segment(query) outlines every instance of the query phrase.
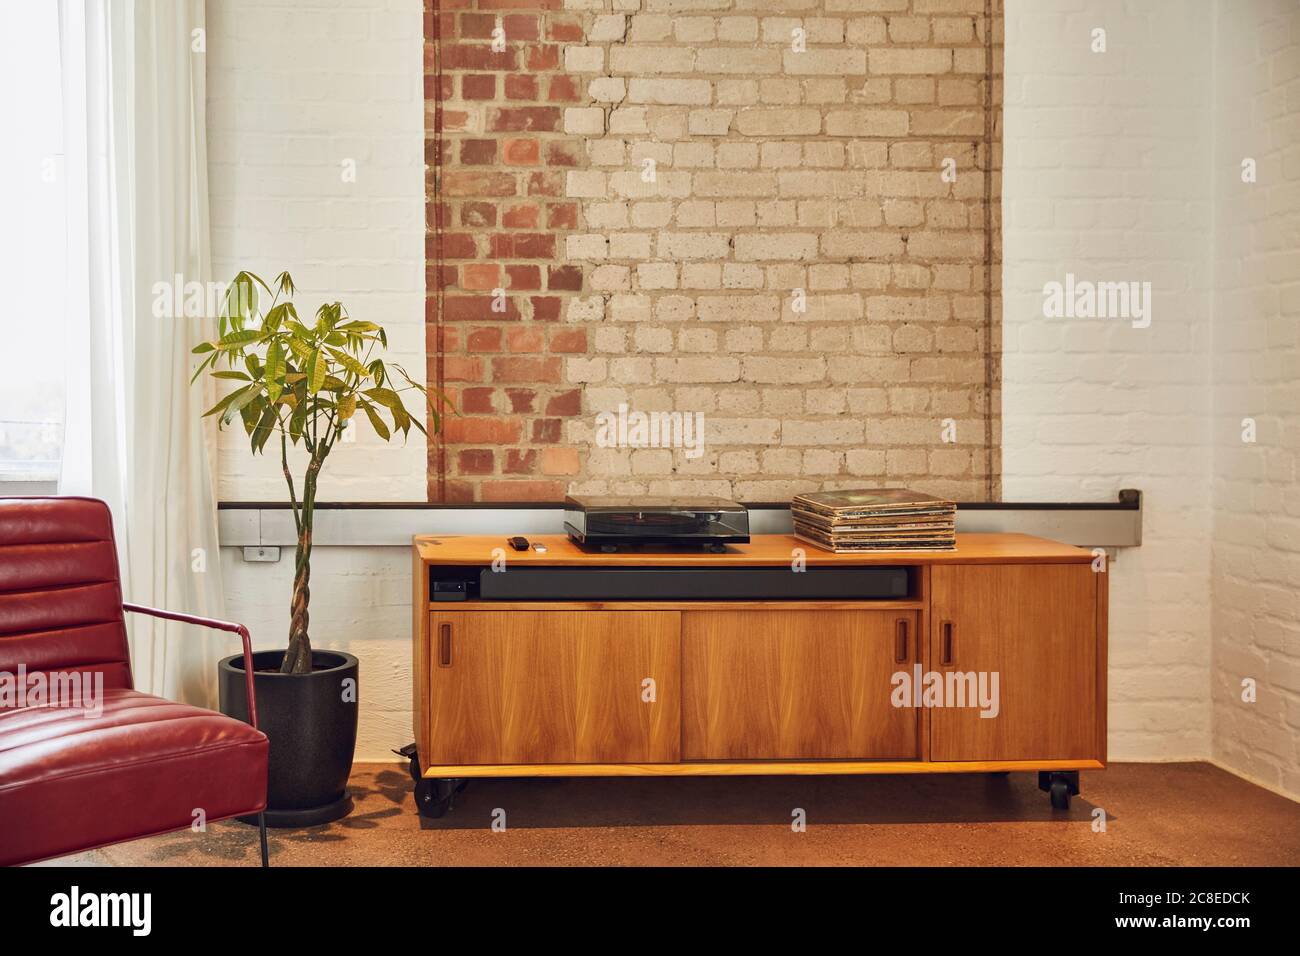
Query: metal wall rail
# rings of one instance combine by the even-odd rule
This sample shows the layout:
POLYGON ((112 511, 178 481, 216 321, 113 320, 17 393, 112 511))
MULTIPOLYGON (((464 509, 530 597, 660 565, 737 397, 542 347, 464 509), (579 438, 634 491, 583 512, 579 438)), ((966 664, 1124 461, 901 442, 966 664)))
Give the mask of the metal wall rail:
MULTIPOLYGON (((312 546, 408 546, 414 534, 532 534, 563 533, 563 506, 559 503, 445 505, 417 503, 317 503, 312 546)), ((1113 502, 1067 503, 958 503, 957 527, 960 532, 1019 532, 1045 537, 1084 547, 1114 549, 1140 546, 1142 529, 1142 492, 1125 488, 1113 502)), ((245 556, 251 560, 276 560, 267 552, 258 557, 256 550, 295 546, 297 540, 288 503, 225 502, 218 507, 220 545, 249 549, 245 556)), ((751 533, 790 533, 791 515, 787 504, 751 504, 751 533)))

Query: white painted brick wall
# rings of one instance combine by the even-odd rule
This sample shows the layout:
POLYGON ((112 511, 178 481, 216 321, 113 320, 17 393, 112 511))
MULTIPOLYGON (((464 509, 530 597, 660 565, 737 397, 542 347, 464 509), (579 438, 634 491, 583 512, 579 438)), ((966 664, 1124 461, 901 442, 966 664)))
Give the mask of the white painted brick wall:
POLYGON ((1111 570, 1109 752, 1113 759, 1189 759, 1208 755, 1210 466, 1209 415, 1211 165, 1211 0, 1149 0, 1138 5, 1114 0, 1009 0, 1007 7, 1004 196, 1004 309, 1003 492, 1004 500, 1103 500, 1123 486, 1146 491, 1143 547, 1123 552, 1111 570), (1155 311, 1150 329, 1133 329, 1126 320, 1044 319, 1042 287, 1049 280, 1064 281, 1067 270, 1085 279, 1151 281, 1155 311), (1091 30, 1107 30, 1107 53, 1090 53, 1091 30))
POLYGON ((1218 762, 1275 789, 1300 796, 1300 486, 1297 481, 1297 455, 1300 451, 1300 162, 1300 5, 1290 0, 1255 0, 1219 5, 1216 27, 1215 76, 1216 294, 1213 344, 1215 412, 1213 592, 1213 756, 1218 762), (1243 184, 1240 165, 1245 158, 1256 160, 1257 182, 1243 184), (1243 418, 1256 420, 1257 442, 1243 443, 1243 418), (1257 681, 1255 703, 1242 701, 1243 679, 1257 681))
MULTIPOLYGON (((227 279, 243 267, 269 278, 287 267, 297 281, 299 311, 314 310, 321 301, 340 299, 355 317, 381 322, 389 332, 390 358, 404 365, 418 381, 424 379, 424 123, 422 6, 420 0, 348 0, 347 4, 307 5, 291 0, 211 0, 208 5, 208 139, 214 276, 227 279), (342 162, 356 160, 356 182, 344 183, 342 162)), ((357 757, 362 760, 393 759, 388 751, 412 739, 410 712, 410 564, 405 549, 316 549, 313 555, 312 638, 319 646, 355 652, 361 661, 362 710, 357 757)), ((321 500, 425 500, 427 444, 416 432, 407 443, 385 444, 363 424, 354 444, 339 444, 322 473, 321 500)), ((285 646, 293 553, 274 565, 244 563, 234 549, 222 549, 229 614, 249 626, 259 649, 285 646)), ((282 500, 287 496, 277 454, 253 459, 240 429, 223 433, 219 448, 219 493, 222 500, 282 500)))
MULTIPOLYGON (((403 365, 419 382, 424 380, 424 122, 422 10, 421 0, 357 0, 321 7, 284 0, 215 0, 208 5, 208 146, 214 277, 226 281, 244 267, 270 280, 284 268, 291 272, 299 289, 295 301, 301 314, 313 314, 320 302, 341 300, 354 317, 380 322, 389 333, 388 358, 403 365), (355 161, 355 182, 344 182, 344 161, 355 161)), ((424 500, 426 484, 426 441, 416 432, 407 443, 384 444, 362 421, 355 443, 338 445, 325 467, 320 500, 424 500)), ((254 459, 239 427, 224 432, 219 445, 220 499, 278 499, 287 495, 277 453, 254 459)))

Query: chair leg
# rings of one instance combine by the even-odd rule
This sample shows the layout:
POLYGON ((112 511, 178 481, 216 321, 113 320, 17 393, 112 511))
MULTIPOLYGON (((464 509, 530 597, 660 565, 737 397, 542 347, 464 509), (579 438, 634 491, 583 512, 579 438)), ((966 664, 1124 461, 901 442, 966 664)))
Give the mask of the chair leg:
POLYGON ((261 865, 264 868, 269 867, 269 857, 265 817, 264 812, 258 814, 259 831, 260 841, 261 865))

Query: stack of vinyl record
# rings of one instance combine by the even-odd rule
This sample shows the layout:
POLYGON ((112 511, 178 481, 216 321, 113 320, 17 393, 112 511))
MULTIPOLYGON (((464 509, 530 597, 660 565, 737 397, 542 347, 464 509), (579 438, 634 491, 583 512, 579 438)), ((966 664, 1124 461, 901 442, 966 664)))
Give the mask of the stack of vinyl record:
POLYGON ((797 495, 792 499, 791 508, 796 536, 825 549, 840 553, 891 551, 938 551, 955 550, 955 506, 953 502, 904 489, 873 489, 836 491, 797 495))

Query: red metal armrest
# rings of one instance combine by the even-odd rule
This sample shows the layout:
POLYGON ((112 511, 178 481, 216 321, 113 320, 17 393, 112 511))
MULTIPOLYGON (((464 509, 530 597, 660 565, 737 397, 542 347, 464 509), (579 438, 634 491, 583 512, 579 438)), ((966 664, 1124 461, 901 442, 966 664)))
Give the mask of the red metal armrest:
POLYGON ((250 634, 245 625, 164 610, 123 602, 123 610, 144 614, 163 619, 186 623, 239 634, 242 640, 247 701, 250 724, 256 729, 258 728, 253 675, 253 664, 250 634))

